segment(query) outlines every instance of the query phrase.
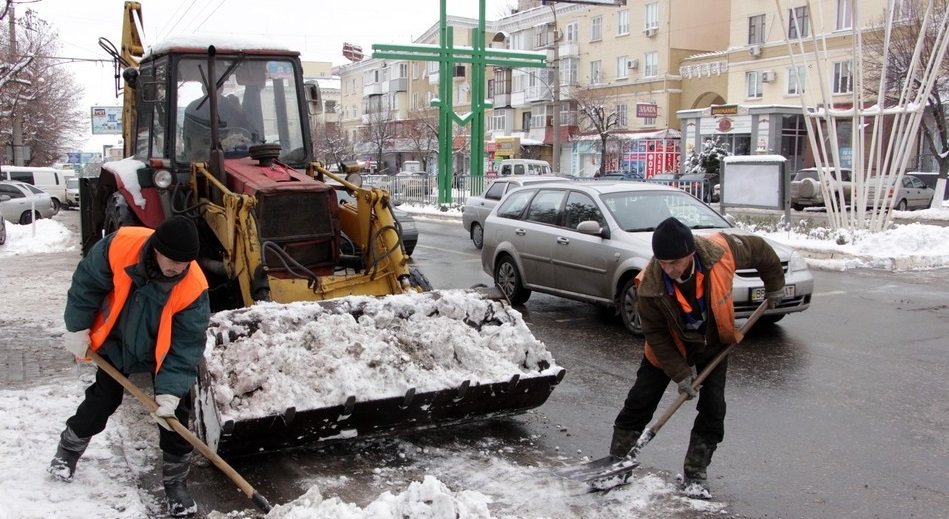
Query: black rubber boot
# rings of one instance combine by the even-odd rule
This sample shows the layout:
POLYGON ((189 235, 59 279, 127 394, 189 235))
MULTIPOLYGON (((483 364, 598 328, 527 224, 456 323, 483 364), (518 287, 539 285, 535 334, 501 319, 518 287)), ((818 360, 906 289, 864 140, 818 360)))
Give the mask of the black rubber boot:
POLYGON ((711 499, 711 493, 707 478, 707 468, 711 461, 712 456, 717 447, 716 444, 707 442, 698 435, 692 434, 684 463, 684 477, 682 483, 682 492, 688 497, 695 499, 711 499))
POLYGON ((197 513, 196 503, 189 493, 186 483, 187 477, 190 471, 190 453, 180 456, 173 455, 168 453, 163 453, 163 483, 167 502, 168 514, 173 517, 190 517, 197 513))
POLYGON ((48 468, 48 472, 55 478, 65 482, 70 482, 74 475, 77 463, 87 447, 91 438, 80 438, 67 426, 65 430, 61 433, 61 438, 54 456, 48 468))
POLYGON ((635 445, 641 434, 641 432, 618 427, 614 426, 613 434, 610 447, 610 455, 621 457, 626 457, 635 445))

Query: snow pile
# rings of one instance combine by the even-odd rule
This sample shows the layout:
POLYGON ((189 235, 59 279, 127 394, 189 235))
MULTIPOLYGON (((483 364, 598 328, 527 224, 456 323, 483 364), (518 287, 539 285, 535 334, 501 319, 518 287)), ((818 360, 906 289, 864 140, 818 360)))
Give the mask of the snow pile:
POLYGON ((501 303, 464 290, 449 290, 419 294, 411 293, 380 298, 356 296, 326 302, 262 303, 249 308, 216 313, 212 318, 205 356, 218 407, 225 419, 241 420, 274 415, 290 407, 309 409, 342 405, 350 395, 365 400, 403 396, 410 387, 421 393, 455 387, 468 380, 473 385, 509 381, 515 373, 522 378, 555 374, 560 370, 543 343, 535 339, 517 311, 501 303))
MULTIPOLYGON (((273 519, 298 519, 331 517, 341 519, 381 519, 385 518, 398 519, 409 517, 419 519, 453 519, 460 518, 475 519, 492 517, 488 508, 489 498, 478 492, 470 491, 453 492, 436 478, 431 476, 425 476, 422 482, 412 482, 406 490, 396 495, 386 491, 364 508, 344 502, 337 497, 324 500, 317 486, 313 486, 309 491, 294 501, 286 505, 277 505, 266 517, 273 519)), ((219 516, 210 514, 211 519, 219 516)))
POLYGON ((7 222, 5 227, 7 235, 5 244, 0 249, 0 257, 41 253, 49 253, 76 250, 77 243, 76 236, 61 223, 51 219, 40 219, 30 224, 18 225, 7 222))

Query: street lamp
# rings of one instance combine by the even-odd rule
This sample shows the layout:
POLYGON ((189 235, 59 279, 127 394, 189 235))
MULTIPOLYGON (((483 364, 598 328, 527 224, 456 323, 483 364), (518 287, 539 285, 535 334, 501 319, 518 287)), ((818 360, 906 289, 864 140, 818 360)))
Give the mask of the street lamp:
POLYGON ((560 167, 561 152, 560 113, 560 71, 559 44, 561 36, 557 21, 555 2, 551 2, 547 4, 550 8, 553 16, 553 30, 554 34, 553 41, 553 97, 552 102, 553 106, 552 127, 553 132, 552 139, 552 159, 551 163, 552 171, 561 174, 560 167))

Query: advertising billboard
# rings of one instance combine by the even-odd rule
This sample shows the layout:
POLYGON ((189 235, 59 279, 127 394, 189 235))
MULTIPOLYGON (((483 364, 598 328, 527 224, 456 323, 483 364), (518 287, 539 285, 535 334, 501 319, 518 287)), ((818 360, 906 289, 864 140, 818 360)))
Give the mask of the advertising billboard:
POLYGON ((91 122, 93 135, 122 135, 122 106, 98 106, 91 108, 91 122))

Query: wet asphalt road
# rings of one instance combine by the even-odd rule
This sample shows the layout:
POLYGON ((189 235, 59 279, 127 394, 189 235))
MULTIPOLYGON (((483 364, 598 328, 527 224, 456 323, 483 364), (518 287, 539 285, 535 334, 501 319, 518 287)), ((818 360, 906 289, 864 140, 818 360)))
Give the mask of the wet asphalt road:
MULTIPOLYGON (((777 326, 756 328, 730 359, 726 436, 709 471, 716 501, 727 503, 728 517, 793 518, 949 517, 949 426, 947 338, 949 329, 949 268, 940 271, 893 274, 881 271, 815 272, 817 291, 810 310, 784 319, 777 326)), ((509 446, 515 460, 524 464, 570 462, 584 455, 599 457, 606 454, 613 419, 622 403, 642 356, 642 341, 627 334, 618 320, 591 306, 535 293, 521 310, 536 337, 544 341, 568 374, 542 407, 520 417, 416 434, 409 441, 436 449, 448 443, 478 452, 486 441, 509 446), (531 448, 522 448, 524 438, 532 438, 531 448)), ((329 447, 318 451, 299 450, 231 460, 233 467, 273 503, 287 503, 301 496, 316 476, 345 476, 350 483, 329 493, 362 506, 385 490, 372 473, 379 465, 414 465, 425 471, 425 457, 407 458, 398 440, 329 447)), ((457 221, 420 220, 421 239, 412 261, 426 273, 435 288, 463 288, 492 280, 481 272, 480 256, 457 221)), ((687 403, 640 455, 645 467, 672 475, 679 472, 695 410, 687 403)), ((202 509, 224 512, 251 508, 249 501, 215 467, 197 464, 191 486, 202 509)), ((33 263, 32 268, 58 270, 79 260, 72 254, 33 263)), ((158 499, 162 494, 158 474, 145 474, 141 486, 158 499)), ((3 363, 10 367, 23 364, 10 347, 3 363)), ((674 517, 708 517, 686 512, 674 517)), ((673 400, 671 389, 660 410, 673 400)))
MULTIPOLYGON (((949 517, 949 403, 947 339, 949 335, 949 269, 929 272, 893 273, 882 271, 815 272, 816 293, 810 310, 784 318, 778 325, 757 327, 729 360, 728 405, 725 440, 717 451, 709 473, 716 499, 729 502, 729 511, 744 517, 789 518, 949 517)), ((568 375, 538 412, 517 419, 551 456, 601 456, 607 453, 612 422, 624 399, 642 355, 642 340, 627 335, 619 321, 590 305, 535 293, 521 310, 536 337, 544 341, 568 375)), ((461 288, 492 280, 480 271, 479 255, 458 222, 422 221, 414 262, 422 268, 436 288, 461 288)), ((695 411, 687 402, 643 452, 640 459, 651 468, 679 473, 695 411)), ((659 410, 664 409, 673 398, 671 389, 659 410)))

